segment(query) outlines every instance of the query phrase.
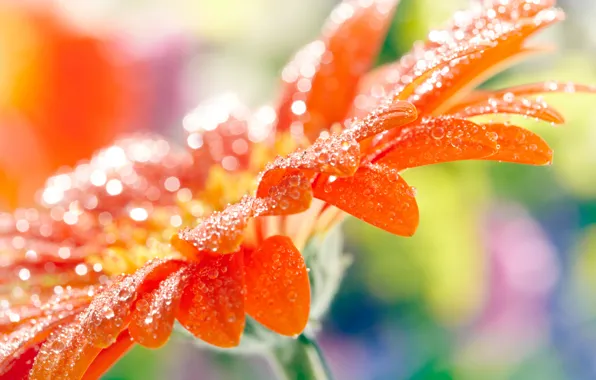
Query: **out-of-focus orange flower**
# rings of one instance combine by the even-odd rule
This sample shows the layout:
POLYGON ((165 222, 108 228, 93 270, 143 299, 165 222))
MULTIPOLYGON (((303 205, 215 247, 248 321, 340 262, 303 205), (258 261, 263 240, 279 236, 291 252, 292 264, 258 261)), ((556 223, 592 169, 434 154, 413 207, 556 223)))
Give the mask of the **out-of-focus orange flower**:
POLYGON ((37 7, 4 2, 0 6, 0 55, 2 59, 0 70, 0 135, 3 143, 10 143, 13 149, 0 149, 0 204, 3 208, 32 203, 33 193, 54 170, 63 165, 72 165, 82 158, 90 156, 95 150, 112 142, 117 134, 122 132, 134 107, 133 95, 125 81, 131 75, 122 64, 122 59, 115 57, 115 48, 93 36, 86 35, 70 27, 51 12, 42 10, 37 7))
POLYGON ((550 163, 553 152, 539 136, 508 123, 480 123, 469 120, 478 115, 509 113, 528 115, 553 123, 563 119, 534 94, 552 91, 594 90, 590 87, 545 83, 492 92, 472 91, 473 86, 498 64, 529 50, 523 44, 534 32, 562 18, 550 1, 520 0, 488 2, 483 8, 458 14, 447 30, 430 32, 429 39, 397 63, 366 74, 397 1, 381 0, 341 3, 334 11, 321 39, 311 44, 283 71, 286 87, 278 106, 278 121, 254 119, 240 106, 210 108, 185 120, 188 149, 182 150, 155 136, 123 140, 71 171, 52 177, 42 192, 42 208, 18 211, 1 219, 2 293, 7 295, 0 327, 7 335, 0 348, 0 373, 6 376, 28 375, 33 379, 97 378, 135 342, 151 348, 162 345, 169 337, 175 319, 198 338, 222 348, 238 345, 247 313, 263 325, 282 335, 298 335, 307 325, 310 304, 309 275, 300 250, 315 231, 329 229, 346 212, 394 234, 411 236, 419 223, 415 192, 399 174, 407 168, 449 161, 483 159, 540 165, 550 163), (291 152, 274 159, 270 154, 287 150, 291 152), (268 162, 256 181, 252 180, 264 162, 268 162), (221 205, 221 198, 235 201, 230 206, 221 205), (262 136, 268 125, 274 133, 262 136))

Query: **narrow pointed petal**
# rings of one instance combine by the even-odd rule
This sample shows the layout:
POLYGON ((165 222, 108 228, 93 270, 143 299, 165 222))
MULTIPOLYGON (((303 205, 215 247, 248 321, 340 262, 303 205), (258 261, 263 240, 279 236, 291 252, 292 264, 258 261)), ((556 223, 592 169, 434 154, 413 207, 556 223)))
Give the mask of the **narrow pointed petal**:
POLYGON ((497 91, 493 95, 497 97, 504 96, 508 93, 510 93, 516 96, 523 96, 536 95, 550 93, 596 93, 596 86, 593 86, 569 82, 547 81, 538 83, 528 84, 521 85, 497 91))
POLYGON ((370 161, 388 166, 399 171, 415 167, 446 162, 482 158, 492 155, 497 151, 496 135, 489 133, 486 128, 467 120, 451 118, 438 118, 425 121, 403 131, 402 135, 387 146, 369 156, 370 161))
POLYGON ((81 378, 84 380, 93 380, 100 379, 102 375, 110 369, 112 365, 130 350, 134 344, 134 342, 128 331, 124 331, 111 346, 103 350, 98 354, 85 372, 84 376, 81 378))
POLYGON ((501 98, 495 97, 491 97, 484 101, 471 104, 457 112, 454 113, 453 116, 463 118, 493 114, 515 114, 534 118, 555 124, 560 124, 564 123, 564 119, 562 115, 554 109, 549 106, 546 102, 528 98, 522 98, 516 97, 512 94, 506 94, 501 98))
MULTIPOLYGON (((412 74, 406 74, 413 68, 402 60, 384 65, 372 71, 363 78, 359 85, 358 94, 355 98, 354 103, 349 115, 353 117, 363 117, 371 110, 379 104, 383 99, 392 94, 398 89, 403 88, 412 78, 412 74)), ((528 57, 547 51, 545 48, 533 48, 523 47, 518 52, 513 54, 508 58, 485 72, 482 77, 487 78, 496 73, 504 70, 516 63, 528 57)), ((457 59, 464 58, 459 56, 450 56, 448 61, 453 61, 457 59)), ((442 68, 443 64, 436 67, 432 67, 432 71, 442 68)), ((476 53, 474 52, 466 52, 466 56, 476 53)), ((419 57, 423 57, 422 53, 419 57)))
POLYGON ((245 254, 245 276, 246 284, 245 307, 247 312, 256 320, 268 328, 282 335, 293 336, 302 332, 308 321, 310 306, 310 288, 307 270, 303 257, 288 237, 278 235, 267 238, 256 251, 245 254))
POLYGON ((475 91, 471 93, 464 99, 455 105, 446 112, 449 114, 455 114, 469 107, 481 104, 486 104, 492 99, 501 99, 505 100, 512 99, 516 99, 550 93, 596 93, 596 86, 592 86, 567 82, 548 81, 539 83, 527 84, 508 88, 492 91, 475 91))
POLYGON ((562 13, 545 3, 522 0, 505 4, 498 3, 487 5, 480 10, 475 10, 459 13, 448 28, 432 32, 425 43, 418 45, 391 68, 383 68, 380 73, 371 74, 372 81, 365 79, 359 91, 352 114, 358 116, 378 98, 404 87, 400 99, 413 101, 421 115, 441 115, 468 94, 469 90, 484 81, 497 70, 501 70, 520 58, 535 53, 537 49, 526 48, 524 44, 527 39, 538 31, 562 19, 562 13), (452 57, 456 51, 479 43, 487 46, 482 54, 468 54, 464 57, 458 58, 452 57), (440 65, 434 68, 431 76, 425 69, 434 65, 430 62, 439 62, 449 56, 449 70, 441 70, 440 65), (386 75, 382 82, 374 81, 380 75, 386 75))
POLYGON ((343 178, 334 178, 330 176, 321 175, 312 186, 316 198, 320 199, 362 220, 396 235, 409 236, 413 235, 418 225, 419 219, 418 207, 415 198, 414 190, 406 183, 396 170, 383 165, 370 164, 361 167, 353 177, 343 178))
MULTIPOLYGON (((561 19, 562 15, 553 10, 549 14, 534 21, 520 22, 509 31, 502 33, 497 33, 488 40, 496 41, 495 47, 487 48, 483 54, 456 62, 451 66, 448 73, 438 73, 419 87, 428 87, 427 91, 418 91, 415 103, 421 113, 440 114, 449 108, 471 89, 483 81, 488 73, 492 73, 492 68, 499 66, 522 51, 524 41, 541 29, 561 19), (440 87, 435 85, 441 83, 440 87)), ((488 28, 482 31, 489 36, 494 31, 488 28)))
POLYGON ((190 272, 189 267, 185 266, 169 275, 159 286, 155 291, 146 294, 136 301, 131 320, 128 330, 132 338, 137 342, 146 347, 153 348, 157 348, 166 343, 170 336, 181 296, 184 289, 188 283, 190 276, 190 272))
POLYGON ((322 131, 330 128, 333 123, 342 122, 347 113, 353 98, 359 78, 367 72, 374 61, 392 18, 398 0, 374 0, 365 2, 346 0, 339 4, 334 10, 324 29, 322 38, 304 47, 283 70, 282 79, 287 83, 283 90, 278 109, 279 118, 277 131, 289 131, 294 124, 302 127, 304 136, 310 141, 314 141, 322 131))
POLYGON ((233 254, 212 256, 207 256, 192 268, 193 272, 189 284, 184 291, 180 303, 177 319, 190 333, 208 343, 223 348, 238 346, 245 322, 243 289, 244 285, 243 252, 233 254))
POLYGON ((484 158, 485 160, 509 162, 534 165, 547 165, 552 163, 553 151, 541 137, 534 133, 526 129, 512 125, 493 123, 495 124, 486 124, 487 131, 498 136, 497 141, 499 148, 495 154, 484 158))

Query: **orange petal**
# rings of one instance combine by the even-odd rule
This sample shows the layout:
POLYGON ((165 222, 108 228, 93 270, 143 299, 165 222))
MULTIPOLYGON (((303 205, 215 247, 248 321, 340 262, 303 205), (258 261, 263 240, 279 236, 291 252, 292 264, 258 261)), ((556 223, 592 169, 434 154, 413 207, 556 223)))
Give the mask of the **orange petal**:
POLYGON ((516 99, 524 97, 549 93, 573 93, 577 92, 582 93, 596 93, 596 87, 587 85, 578 84, 571 82, 565 82, 550 81, 523 85, 493 91, 475 91, 471 93, 463 100, 448 110, 447 113, 452 114, 456 114, 469 107, 481 104, 486 104, 492 99, 516 99))
POLYGON ((322 39, 311 43, 297 53, 293 61, 283 70, 282 79, 288 83, 282 93, 278 110, 279 120, 277 130, 288 131, 293 124, 303 125, 304 134, 310 141, 314 141, 322 131, 328 129, 334 122, 342 122, 347 113, 355 92, 358 81, 363 74, 367 72, 374 61, 392 18, 393 12, 397 4, 398 0, 373 0, 369 2, 344 1, 336 7, 324 29, 322 39))
POLYGON ((453 114, 456 117, 464 118, 482 115, 506 113, 509 114, 517 114, 542 120, 549 123, 562 124, 564 120, 563 116, 555 110, 549 106, 546 102, 528 98, 517 98, 512 94, 507 94, 501 98, 496 98, 492 97, 487 100, 472 104, 453 114))
MULTIPOLYGON (((497 69, 534 51, 523 46, 526 39, 539 30, 554 23, 562 18, 562 14, 543 3, 518 2, 505 5, 495 3, 491 6, 486 6, 480 11, 461 12, 448 29, 432 32, 425 43, 414 47, 412 52, 401 58, 399 63, 395 66, 390 77, 382 82, 390 82, 390 88, 405 87, 399 98, 412 101, 417 107, 420 114, 441 114, 453 104, 457 104, 461 96, 466 94, 468 89, 472 88, 483 81, 497 69), (465 59, 453 57, 458 50, 468 49, 478 43, 486 44, 483 54, 467 54, 465 59), (449 57, 449 71, 436 70, 442 67, 439 63, 449 57), (527 14, 529 18, 510 19, 510 14, 527 14), (428 75, 431 66, 434 75, 428 75)), ((387 90, 387 86, 379 87, 379 82, 365 80, 360 90, 355 106, 360 109, 365 108, 367 103, 374 103, 373 99, 387 90)), ((373 73, 373 79, 379 75, 373 73)))
POLYGON ((265 198, 267 209, 258 212, 258 215, 283 215, 292 214, 304 211, 309 208, 312 198, 312 191, 309 179, 301 172, 297 170, 292 170, 276 169, 266 173, 261 180, 257 192, 257 196, 265 198), (278 180, 279 175, 283 176, 278 180))
POLYGON ((30 321, 22 325, 16 330, 4 337, 0 350, 0 376, 4 376, 13 366, 16 360, 26 353, 29 349, 43 343, 53 330, 58 326, 64 323, 67 323, 74 319, 77 314, 81 312, 81 307, 73 310, 53 314, 30 321))
POLYGON ((88 305, 95 291, 94 287, 81 288, 67 288, 63 294, 52 296, 42 307, 36 306, 30 304, 26 305, 16 306, 3 311, 0 317, 0 333, 7 333, 15 330, 20 326, 34 319, 62 315, 66 316, 71 314, 75 310, 80 310, 88 305))
POLYGON ((238 251, 243 239, 243 234, 248 224, 249 220, 255 216, 256 211, 265 209, 264 200, 246 196, 238 203, 230 205, 220 212, 214 212, 200 222, 198 226, 194 228, 187 228, 183 229, 178 232, 178 237, 172 240, 181 253, 195 258, 202 253, 205 252, 224 254, 230 254, 238 251), (182 240, 189 244, 181 244, 182 240))
POLYGON ((256 251, 245 254, 245 279, 246 283, 245 306, 247 312, 260 323, 279 334, 291 336, 297 335, 303 331, 308 321, 310 306, 310 288, 307 270, 303 257, 289 237, 277 235, 267 238, 256 251))
POLYGON ((505 96, 508 92, 516 96, 524 96, 541 94, 562 92, 563 93, 574 93, 578 92, 583 93, 596 93, 596 86, 585 85, 571 82, 548 81, 544 82, 530 84, 526 84, 496 91, 493 96, 500 97, 505 96))
POLYGON ((487 28, 483 30, 489 36, 494 36, 489 39, 497 42, 494 46, 486 49, 482 54, 465 59, 457 61, 452 64, 448 73, 438 75, 428 80, 428 86, 430 90, 417 94, 415 104, 421 113, 428 113, 439 114, 450 107, 449 103, 455 103, 466 90, 477 85, 485 78, 484 74, 491 72, 491 69, 507 61, 510 57, 514 57, 523 50, 523 42, 539 30, 561 19, 561 15, 553 11, 552 18, 546 17, 525 22, 519 22, 513 30, 496 35, 493 30, 487 28), (442 83, 441 87, 435 86, 437 82, 442 83))
POLYGON ((530 131, 520 127, 509 125, 495 123, 493 124, 486 124, 487 130, 498 136, 497 143, 500 145, 498 150, 494 155, 483 158, 486 160, 510 162, 535 165, 546 165, 552 163, 553 152, 546 142, 538 135, 530 131))
POLYGON ((149 292, 158 287, 159 283, 171 273, 183 266, 185 262, 177 260, 161 260, 157 259, 150 262, 133 274, 128 276, 123 276, 115 280, 115 282, 104 291, 95 296, 86 311, 82 313, 80 327, 88 345, 105 348, 111 345, 128 324, 134 302, 145 293, 149 292))
POLYGON ((383 104, 375 109, 371 112, 363 115, 361 120, 356 120, 349 128, 348 132, 359 142, 368 138, 376 135, 384 131, 391 130, 410 123, 417 119, 418 114, 415 106, 409 102, 392 99, 386 99, 391 102, 387 104, 383 104))
POLYGON ((154 291, 146 294, 136 301, 131 320, 128 330, 132 338, 137 342, 146 347, 155 348, 159 347, 166 343, 170 336, 181 296, 183 291, 187 284, 190 276, 189 267, 184 267, 179 270, 169 275, 165 280, 160 283, 158 288, 154 291))
POLYGON ((64 380, 77 379, 81 378, 94 358, 99 354, 101 348, 87 344, 87 341, 82 331, 79 318, 74 322, 63 326, 53 332, 42 346, 35 360, 30 376, 30 380, 44 380, 49 379, 64 380))
MULTIPOLYGON (((339 134, 326 137, 324 136, 319 137, 311 146, 304 150, 298 150, 284 157, 278 157, 271 163, 266 166, 265 174, 269 171, 283 169, 305 169, 311 171, 326 173, 338 176, 348 176, 354 173, 357 168, 359 163, 360 153, 358 142, 353 136, 352 132, 346 132, 339 134)), ((408 104, 410 111, 414 107, 405 101, 400 104, 408 104)))
POLYGON ((178 321, 190 332, 198 338, 213 345, 224 348, 238 346, 245 323, 243 288, 244 284, 243 252, 233 254, 225 255, 207 256, 199 263, 194 265, 189 284, 183 292, 177 317, 178 321))
POLYGON ((0 378, 5 379, 21 380, 25 380, 29 379, 29 373, 31 369, 36 356, 38 353, 40 348, 39 344, 31 347, 25 350, 20 354, 14 358, 12 362, 6 367, 4 365, 0 365, 0 378))
MULTIPOLYGON (((83 376, 91 364, 102 351, 102 348, 110 347, 116 342, 122 331, 126 329, 130 316, 132 305, 138 297, 157 288, 160 282, 172 272, 178 269, 186 263, 176 260, 153 260, 132 275, 120 277, 104 291, 95 296, 87 309, 77 317, 76 321, 53 332, 41 349, 36 359, 32 372, 32 379, 77 379, 83 376)), ((98 367, 105 365, 105 358, 99 362, 98 367)), ((115 358, 112 351, 107 357, 115 358)))
POLYGON ((341 178, 335 178, 325 175, 320 176, 313 185, 314 196, 356 217, 375 226, 397 235, 412 236, 418 226, 419 218, 418 208, 415 198, 414 190, 406 183, 396 170, 382 165, 371 164, 361 167, 353 177, 341 178))
MULTIPOLYGON (((397 89, 407 84, 406 80, 411 80, 411 75, 405 75, 413 68, 405 63, 401 60, 396 62, 383 65, 367 74, 360 82, 358 92, 349 115, 352 117, 362 118, 373 109, 384 99, 393 93, 397 89)), ((531 48, 524 47, 496 67, 484 73, 481 77, 486 78, 496 71, 501 71, 521 60, 529 56, 545 51, 547 49, 531 48)), ((424 53, 419 56, 412 56, 412 62, 416 62, 424 57, 424 53)), ((452 56, 447 60, 443 59, 444 62, 462 58, 461 56, 452 56)), ((442 68, 444 64, 432 68, 432 71, 442 68)), ((476 53, 471 51, 465 51, 465 56, 476 53)), ((453 108, 460 109, 459 104, 453 108)), ((474 94, 479 92, 475 90, 474 94)))
POLYGON ((400 171, 409 168, 438 163, 462 160, 476 159, 488 156, 496 152, 496 135, 487 132, 486 128, 467 120, 450 118, 438 118, 428 120, 403 131, 402 135, 387 146, 372 154, 368 158, 373 162, 383 164, 400 171))
POLYGON ((86 371, 82 379, 85 380, 93 380, 101 378, 102 375, 109 370, 112 365, 132 348, 134 341, 130 336, 128 331, 124 331, 117 339, 116 342, 109 347, 101 351, 95 358, 86 371))

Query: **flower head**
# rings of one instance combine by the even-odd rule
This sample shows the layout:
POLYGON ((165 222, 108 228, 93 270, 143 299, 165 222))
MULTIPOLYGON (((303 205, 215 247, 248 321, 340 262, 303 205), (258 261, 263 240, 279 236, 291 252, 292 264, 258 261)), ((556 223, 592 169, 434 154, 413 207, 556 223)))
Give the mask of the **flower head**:
POLYGON ((43 191, 40 210, 24 210, 2 217, 3 292, 8 295, 0 328, 8 333, 0 349, 0 374, 29 373, 32 379, 93 377, 101 373, 134 343, 156 348, 167 341, 175 320, 196 337, 221 348, 239 344, 247 314, 266 327, 282 335, 298 335, 308 323, 311 296, 308 271, 301 252, 310 236, 335 224, 345 212, 391 233, 407 236, 414 234, 419 221, 414 189, 399 174, 408 168, 450 161, 482 159, 533 164, 549 164, 553 154, 545 142, 533 133, 508 123, 472 121, 475 116, 515 112, 558 124, 563 118, 535 95, 541 92, 594 90, 590 87, 553 83, 530 85, 494 92, 473 90, 474 85, 508 61, 532 50, 523 45, 528 36, 563 17, 550 1, 511 0, 491 1, 481 8, 458 14, 446 30, 434 31, 405 58, 367 74, 394 9, 396 0, 344 2, 335 9, 321 38, 301 50, 283 72, 284 88, 277 110, 253 115, 231 99, 197 111, 185 119, 188 149, 179 149, 157 136, 122 140, 71 171, 52 177, 43 191), (15 276, 20 279, 19 287, 7 292, 15 276))

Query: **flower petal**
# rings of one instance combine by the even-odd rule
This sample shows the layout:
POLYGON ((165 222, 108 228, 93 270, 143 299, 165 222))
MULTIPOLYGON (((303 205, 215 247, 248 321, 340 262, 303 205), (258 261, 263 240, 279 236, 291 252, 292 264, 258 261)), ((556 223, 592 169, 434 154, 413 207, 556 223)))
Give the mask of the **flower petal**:
POLYGON ((35 358, 38 353, 40 348, 40 344, 37 344, 30 347, 14 358, 10 364, 6 368, 3 364, 0 370, 0 378, 7 379, 21 380, 25 380, 29 379, 29 373, 33 365, 35 358))
POLYGON ((226 254, 230 254, 238 251, 243 239, 243 233, 247 226, 250 219, 254 217, 257 209, 261 210, 266 206, 263 199, 258 199, 248 196, 241 199, 238 203, 230 205, 220 212, 214 212, 204 219, 194 228, 187 228, 180 230, 176 236, 172 238, 172 244, 183 254, 192 259, 204 252, 226 254))
POLYGON ((79 318, 76 321, 62 326, 54 331, 43 345, 35 359, 30 375, 30 380, 41 380, 52 379, 61 380, 78 379, 82 377, 91 362, 101 351, 100 347, 93 346, 88 344, 83 334, 79 318))
MULTIPOLYGON (((379 67, 367 74, 360 82, 358 92, 349 115, 353 117, 364 117, 368 112, 376 107, 381 101, 394 93, 396 89, 403 88, 412 78, 411 74, 406 75, 412 68, 401 60, 396 62, 390 63, 379 67)), ((543 52, 546 49, 532 48, 524 47, 500 64, 487 72, 483 77, 488 77, 496 71, 500 71, 530 56, 543 52)), ((431 72, 440 69, 450 62, 460 59, 479 52, 478 48, 471 50, 464 50, 463 56, 459 54, 443 57, 439 61, 440 65, 431 65, 431 72)), ((414 57, 412 63, 422 58, 414 57)), ((423 58, 423 53, 419 55, 423 58)))
POLYGON ((177 317, 178 321, 192 334, 210 344, 224 348, 238 346, 245 323, 243 288, 244 284, 243 253, 239 252, 234 254, 210 256, 206 255, 201 261, 193 267, 190 283, 183 292, 177 317))
MULTIPOLYGON (((360 151, 357 139, 353 138, 353 133, 344 132, 340 134, 329 136, 321 136, 310 146, 304 150, 298 150, 283 157, 278 157, 271 163, 266 166, 264 174, 273 170, 286 169, 304 169, 316 172, 327 173, 338 176, 348 176, 354 173, 359 164, 360 151)), ((399 105, 405 104, 409 106, 409 110, 413 111, 413 105, 402 101, 399 105)))
POLYGON ((21 355, 25 355, 28 350, 43 343, 53 330, 58 326, 64 323, 68 323, 74 319, 76 315, 82 311, 82 307, 73 310, 57 313, 26 322, 11 333, 3 337, 3 341, 0 347, 0 376, 4 376, 15 364, 15 360, 19 360, 21 355))
POLYGON ((310 288, 307 270, 304 259, 293 243, 291 239, 285 236, 277 235, 266 239, 257 250, 245 253, 245 279, 246 283, 245 306, 247 312, 256 320, 273 331, 283 335, 293 336, 302 332, 308 321, 310 306, 310 288))
POLYGON ((183 266, 185 262, 177 260, 164 260, 156 259, 146 265, 133 274, 117 278, 114 283, 104 291, 95 296, 86 311, 82 314, 80 326, 86 343, 90 345, 104 348, 110 346, 129 323, 134 302, 145 293, 149 292, 158 287, 159 283, 171 273, 183 266))
POLYGON ((492 73, 491 69, 505 62, 522 51, 524 41, 539 30, 556 22, 563 16, 555 10, 550 10, 542 16, 527 20, 522 20, 514 24, 505 24, 499 19, 492 21, 484 20, 485 25, 480 30, 480 38, 485 38, 490 41, 496 41, 495 45, 486 49, 483 53, 476 56, 471 56, 467 59, 457 61, 452 64, 448 73, 438 73, 420 86, 427 86, 429 90, 418 93, 414 103, 422 114, 428 113, 439 114, 443 112, 460 99, 462 95, 485 79, 487 74, 492 73), (505 32, 494 33, 502 27, 505 32), (495 22, 496 26, 489 26, 495 22), (441 83, 440 87, 434 84, 441 83))
POLYGON ((128 330, 132 338, 137 342, 146 347, 155 348, 159 347, 166 343, 170 336, 181 296, 184 289, 188 283, 190 276, 190 268, 186 266, 170 274, 165 280, 160 283, 158 288, 154 291, 146 294, 136 301, 131 320, 128 330))
POLYGON ((93 380, 98 379, 118 360, 135 344, 128 331, 124 331, 111 346, 103 350, 95 357, 82 378, 84 380, 93 380))
POLYGON ((44 318, 54 316, 62 315, 66 316, 71 314, 73 310, 80 310, 88 305, 96 291, 95 287, 88 287, 84 288, 68 288, 61 294, 52 296, 47 302, 44 302, 42 307, 31 305, 18 305, 3 311, 0 315, 0 333, 5 333, 14 331, 20 326, 34 319, 44 318))
POLYGON ((49 374, 51 379, 74 379, 81 378, 95 358, 99 355, 103 348, 109 347, 116 342, 122 331, 126 329, 130 319, 130 313, 134 302, 139 296, 156 288, 162 279, 181 267, 185 263, 177 260, 154 260, 136 272, 132 275, 120 277, 104 291, 95 296, 87 309, 77 317, 76 321, 53 332, 41 349, 36 359, 32 372, 32 378, 47 379, 49 374))
POLYGON ((426 165, 461 160, 476 159, 489 156, 497 151, 496 144, 496 136, 487 132, 486 128, 467 120, 451 118, 433 118, 425 121, 410 128, 405 129, 399 137, 386 147, 368 156, 372 162, 386 165, 391 168, 401 171, 405 169, 426 165))
POLYGON ((348 132, 359 142, 376 135, 384 131, 395 129, 401 126, 406 125, 416 120, 418 114, 415 106, 407 101, 396 100, 391 98, 387 98, 386 102, 375 108, 372 112, 368 112, 362 116, 361 120, 356 120, 349 128, 348 132))
POLYGON ((534 133, 526 129, 512 125, 494 123, 485 125, 488 131, 498 136, 499 149, 495 154, 484 158, 485 160, 509 162, 534 165, 546 165, 552 163, 553 151, 541 137, 534 133))
POLYGON ((320 132, 329 128, 334 123, 343 121, 351 104, 358 81, 373 63, 391 20, 398 0, 373 0, 368 2, 344 1, 336 7, 324 29, 322 39, 313 42, 298 52, 292 62, 283 70, 282 79, 288 83, 282 93, 278 109, 279 119, 277 131, 289 131, 292 125, 301 124, 305 137, 312 142, 319 136, 320 132))
POLYGON ((549 123, 560 124, 564 122, 563 116, 545 102, 529 98, 522 98, 516 97, 512 94, 507 94, 500 98, 491 97, 487 99, 467 106, 452 115, 456 117, 465 118, 483 115, 496 114, 516 114, 539 119, 549 123))
POLYGON ((321 175, 313 185, 314 196, 356 217, 375 226, 397 235, 410 236, 415 232, 419 221, 419 214, 414 192, 396 170, 383 165, 369 164, 361 167, 353 177, 341 178, 336 178, 326 175, 321 175))
POLYGON ((312 190, 310 185, 310 181, 300 170, 286 169, 278 169, 268 171, 261 180, 257 192, 257 196, 264 198, 266 207, 259 211, 254 215, 285 215, 298 213, 307 210, 310 205, 312 198, 312 190))
POLYGON ((507 99, 527 97, 537 95, 551 93, 596 93, 596 86, 592 86, 568 82, 547 81, 545 82, 521 85, 493 91, 475 91, 469 94, 466 98, 449 109, 446 113, 454 114, 468 107, 483 103, 488 103, 490 99, 507 99))

